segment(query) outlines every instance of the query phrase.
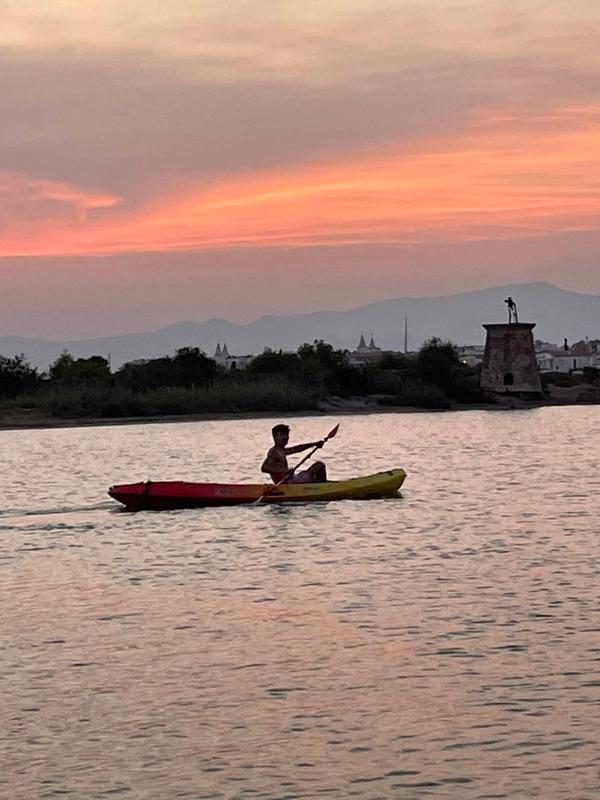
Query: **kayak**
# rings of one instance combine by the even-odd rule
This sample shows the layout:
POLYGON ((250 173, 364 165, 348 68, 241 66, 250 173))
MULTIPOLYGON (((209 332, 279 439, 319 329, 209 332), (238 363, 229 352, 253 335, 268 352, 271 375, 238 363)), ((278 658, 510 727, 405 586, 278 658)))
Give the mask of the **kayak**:
POLYGON ((344 480, 319 483, 291 484, 239 484, 197 483, 178 481, 150 481, 112 486, 107 493, 130 510, 152 509, 157 510, 214 506, 225 506, 251 504, 260 500, 265 503, 281 503, 351 499, 374 499, 396 495, 406 476, 404 469, 396 469, 367 476, 344 480))
POLYGON ((259 500, 263 503, 289 503, 351 499, 371 499, 395 496, 407 475, 403 469, 394 469, 367 476, 344 480, 302 484, 240 484, 198 483, 178 481, 150 481, 112 486, 108 491, 109 495, 132 511, 145 509, 162 510, 184 508, 252 504, 259 500))

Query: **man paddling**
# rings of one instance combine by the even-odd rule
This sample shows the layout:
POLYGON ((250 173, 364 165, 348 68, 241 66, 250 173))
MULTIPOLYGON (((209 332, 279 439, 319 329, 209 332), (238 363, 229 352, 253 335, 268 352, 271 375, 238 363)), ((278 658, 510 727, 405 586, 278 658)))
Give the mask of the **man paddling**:
POLYGON ((327 478, 325 464, 320 461, 314 462, 308 469, 295 473, 288 465, 287 456, 302 452, 312 448, 322 448, 324 440, 306 443, 288 447, 290 427, 284 424, 278 424, 271 429, 274 442, 274 446, 270 448, 260 470, 270 475, 274 483, 284 482, 289 483, 306 483, 325 482, 327 478))

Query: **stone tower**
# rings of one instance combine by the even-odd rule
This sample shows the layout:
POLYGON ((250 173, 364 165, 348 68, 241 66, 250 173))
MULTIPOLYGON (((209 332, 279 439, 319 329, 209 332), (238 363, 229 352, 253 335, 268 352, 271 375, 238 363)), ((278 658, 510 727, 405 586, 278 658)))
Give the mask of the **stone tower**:
POLYGON ((508 297, 509 323, 483 324, 487 332, 484 356, 480 381, 482 389, 493 392, 537 397, 542 395, 542 388, 537 363, 532 332, 536 324, 518 322, 516 305, 512 299, 508 297))

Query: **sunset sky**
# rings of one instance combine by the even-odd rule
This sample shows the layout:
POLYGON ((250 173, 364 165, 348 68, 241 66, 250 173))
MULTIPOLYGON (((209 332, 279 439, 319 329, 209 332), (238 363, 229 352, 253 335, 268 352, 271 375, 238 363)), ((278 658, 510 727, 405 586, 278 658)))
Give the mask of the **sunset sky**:
POLYGON ((269 2, 262 0, 170 0, 4 0, 0 32, 0 333, 64 338, 151 329, 180 320, 220 316, 244 322, 262 314, 349 307, 392 296, 445 294, 509 282, 545 280, 579 291, 600 293, 600 3, 596 0, 460 0, 269 2))

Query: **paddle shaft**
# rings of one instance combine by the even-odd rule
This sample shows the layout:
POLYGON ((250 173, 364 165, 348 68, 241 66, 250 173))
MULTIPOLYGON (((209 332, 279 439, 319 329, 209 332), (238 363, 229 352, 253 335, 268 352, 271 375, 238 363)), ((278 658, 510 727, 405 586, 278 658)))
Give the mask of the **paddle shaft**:
POLYGON ((334 437, 337 433, 339 426, 339 424, 332 429, 322 441, 318 444, 304 457, 300 461, 296 466, 289 470, 282 480, 275 485, 278 486, 282 483, 304 463, 313 456, 316 451, 324 446, 324 445, 329 439, 334 437))
POLYGON ((316 446, 304 457, 300 460, 296 466, 288 470, 288 471, 284 477, 277 485, 278 485, 284 481, 309 459, 313 456, 316 451, 321 447, 321 449, 327 440, 328 439, 324 439, 322 444, 316 446))

